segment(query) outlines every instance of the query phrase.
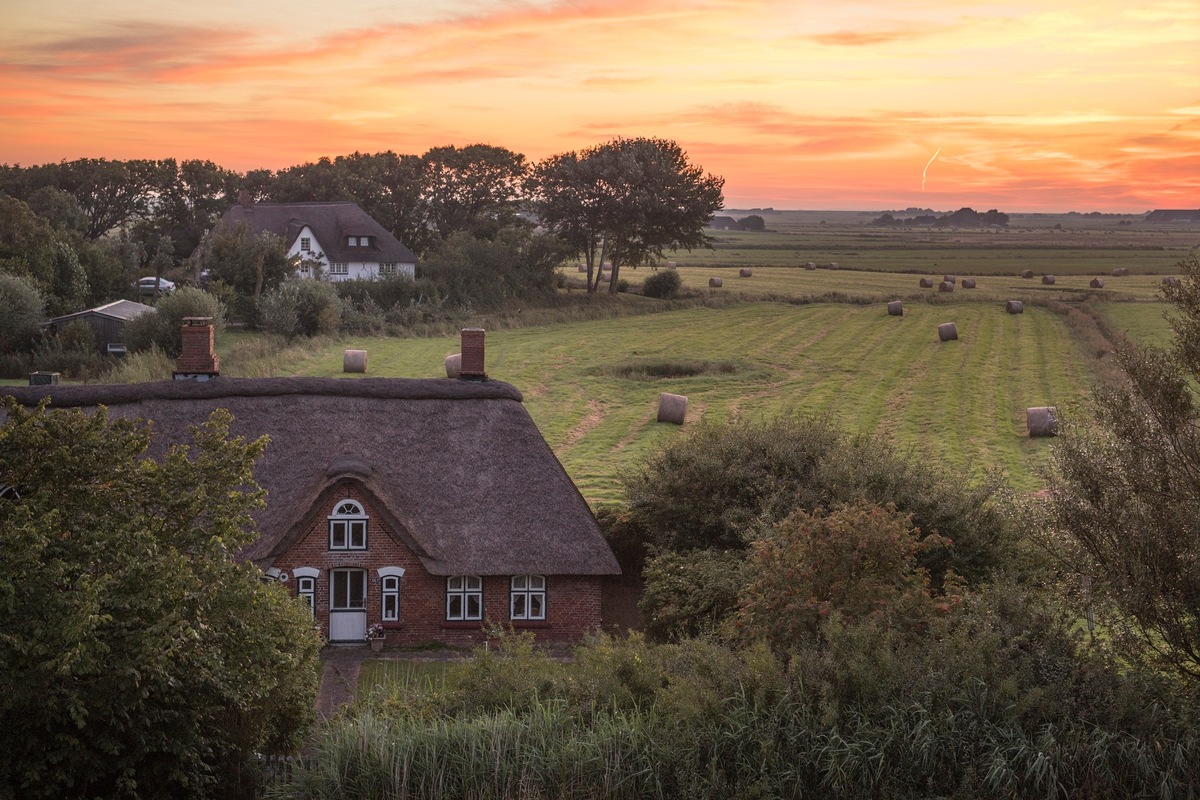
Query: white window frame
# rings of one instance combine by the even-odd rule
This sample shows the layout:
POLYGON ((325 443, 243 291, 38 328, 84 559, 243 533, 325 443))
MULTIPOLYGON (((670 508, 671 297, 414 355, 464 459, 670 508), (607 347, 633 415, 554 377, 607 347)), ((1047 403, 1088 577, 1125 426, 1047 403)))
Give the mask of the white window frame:
POLYGON ((380 263, 380 275, 395 275, 397 272, 397 263, 380 263))
POLYGON ((291 571, 296 583, 297 596, 305 600, 310 610, 315 616, 316 610, 316 584, 319 573, 318 568, 306 567, 296 567, 291 571))
POLYGON ((380 609, 382 622, 400 622, 402 576, 403 577, 405 570, 401 567, 382 567, 377 570, 380 577, 381 593, 380 609))
POLYGON ((329 266, 329 271, 331 275, 348 275, 348 262, 331 262, 329 266))
POLYGON ((304 252, 309 252, 311 249, 311 237, 300 237, 300 250, 304 252))
POLYGON ((329 551, 353 550, 366 550, 368 542, 368 525, 369 519, 361 505, 355 500, 345 499, 338 502, 333 513, 327 517, 329 525, 329 551))
POLYGON ((446 586, 446 621, 480 621, 483 617, 483 584, 481 576, 448 576, 446 586))
POLYGON ((513 575, 510 582, 510 620, 544 621, 546 617, 546 579, 544 575, 513 575))
POLYGON ((358 236, 347 236, 347 246, 354 247, 358 246, 358 236))

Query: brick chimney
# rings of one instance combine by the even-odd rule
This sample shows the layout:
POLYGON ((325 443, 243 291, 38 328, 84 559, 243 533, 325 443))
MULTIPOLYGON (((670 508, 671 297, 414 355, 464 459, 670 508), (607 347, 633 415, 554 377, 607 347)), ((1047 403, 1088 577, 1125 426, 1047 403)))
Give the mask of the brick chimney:
POLYGON ((239 205, 243 208, 250 208, 252 204, 252 200, 250 192, 244 188, 239 191, 238 200, 239 205))
POLYGON ((181 328, 182 340, 182 351, 173 374, 176 380, 194 380, 205 381, 219 376, 219 360, 214 351, 214 331, 211 317, 185 317, 181 328))
POLYGON ((469 380, 486 380, 488 376, 485 370, 485 330, 481 328, 463 328, 461 332, 461 362, 459 378, 469 380))

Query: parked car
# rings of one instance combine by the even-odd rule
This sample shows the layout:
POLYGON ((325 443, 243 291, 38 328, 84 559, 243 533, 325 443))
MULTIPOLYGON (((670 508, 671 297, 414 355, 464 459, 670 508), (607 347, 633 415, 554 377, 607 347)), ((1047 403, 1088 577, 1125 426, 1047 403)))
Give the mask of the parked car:
POLYGON ((158 290, 160 294, 172 293, 176 288, 175 283, 164 278, 157 278, 154 276, 142 277, 138 282, 137 287, 141 295, 154 294, 157 280, 158 290))

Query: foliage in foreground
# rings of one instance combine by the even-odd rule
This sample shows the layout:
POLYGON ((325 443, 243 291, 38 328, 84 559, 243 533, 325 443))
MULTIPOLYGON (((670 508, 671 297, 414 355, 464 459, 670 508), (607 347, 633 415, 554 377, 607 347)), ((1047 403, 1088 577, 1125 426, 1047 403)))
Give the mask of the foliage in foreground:
POLYGON ((4 666, 4 691, 0 696, 0 795, 39 798, 237 797, 246 790, 255 751, 295 746, 310 721, 315 701, 317 642, 308 613, 276 586, 265 584, 253 564, 236 564, 232 556, 253 537, 249 513, 262 499, 250 476, 253 462, 266 443, 228 440, 230 415, 220 411, 193 432, 193 445, 144 459, 152 439, 141 423, 75 411, 27 410, 6 398, 0 436, 0 661, 4 666))
POLYGON ((671 645, 601 639, 578 649, 575 664, 555 663, 519 639, 485 653, 437 686, 407 686, 329 725, 310 763, 274 792, 280 798, 529 798, 678 798, 825 797, 838 798, 1185 797, 1200 778, 1200 739, 1191 723, 1195 710, 1158 678, 1119 672, 1099 653, 1082 650, 1058 620, 1013 591, 999 588, 987 598, 973 594, 918 641, 906 640, 869 620, 829 625, 823 641, 796 647, 786 668, 761 645, 738 651, 697 640, 671 645))
POLYGON ((1177 313, 1171 323, 1177 338, 1170 349, 1123 344, 1116 353, 1127 380, 1097 388, 1091 406, 1095 419, 1070 418, 1055 450, 1056 471, 1051 480, 1049 498, 1038 509, 1052 528, 1042 540, 1077 574, 1089 577, 1095 590, 1117 610, 1116 631, 1133 633, 1137 644, 1128 652, 1135 657, 1150 654, 1155 661, 1200 684, 1200 503, 1200 407, 1196 402, 1196 382, 1200 375, 1200 250, 1179 263, 1181 282, 1163 286, 1177 313))

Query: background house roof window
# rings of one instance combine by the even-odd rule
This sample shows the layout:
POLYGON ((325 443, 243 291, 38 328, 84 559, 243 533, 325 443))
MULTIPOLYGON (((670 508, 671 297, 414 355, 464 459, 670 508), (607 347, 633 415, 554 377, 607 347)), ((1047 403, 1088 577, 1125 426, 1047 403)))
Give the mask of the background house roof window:
POLYGON ((300 247, 301 251, 307 252, 311 250, 311 237, 300 237, 300 247))

